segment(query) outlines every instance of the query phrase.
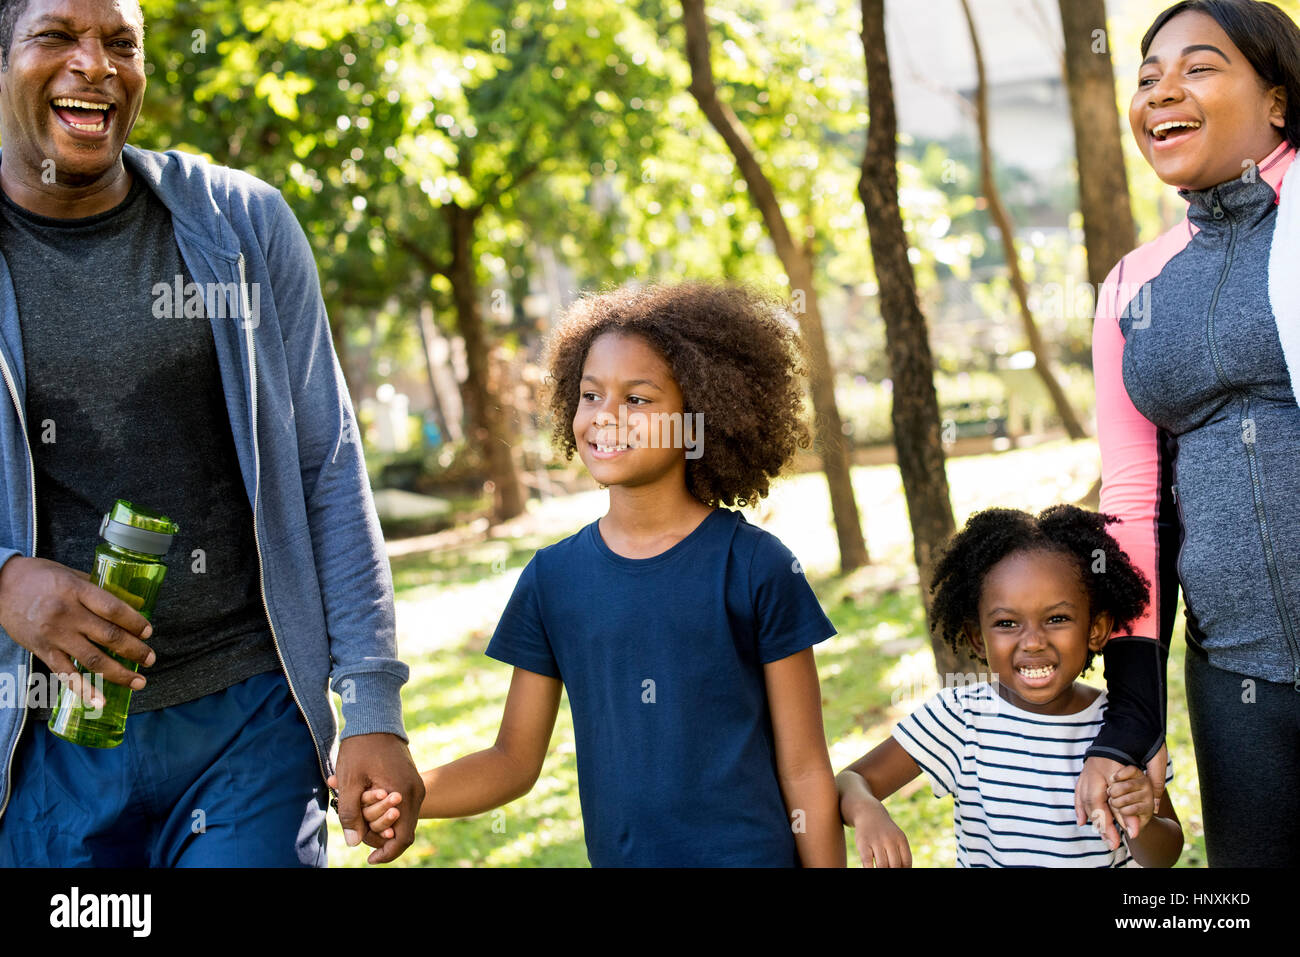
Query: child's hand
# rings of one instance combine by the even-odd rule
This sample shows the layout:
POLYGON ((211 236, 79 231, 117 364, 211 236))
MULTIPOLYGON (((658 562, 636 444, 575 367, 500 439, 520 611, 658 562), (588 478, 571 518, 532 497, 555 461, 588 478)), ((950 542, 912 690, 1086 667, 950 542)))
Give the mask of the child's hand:
MULTIPOLYGON (((382 789, 371 789, 363 792, 361 796, 362 812, 363 817, 368 823, 370 829, 386 840, 392 838, 394 833, 392 827, 400 817, 400 811, 397 806, 401 800, 400 792, 389 793, 382 789)), ((327 782, 332 788, 337 786, 335 777, 331 776, 327 782)))
POLYGON ((1156 805, 1154 790, 1150 780, 1142 770, 1135 766, 1130 765, 1122 768, 1113 775, 1107 789, 1107 800, 1112 811, 1119 817, 1136 816, 1138 820, 1136 829, 1130 829, 1128 833, 1130 838, 1135 838, 1149 822, 1155 813, 1156 805))
POLYGON ((909 844, 905 835, 892 819, 883 805, 877 801, 873 807, 860 813, 854 820, 855 842, 863 868, 910 868, 912 864, 909 844))

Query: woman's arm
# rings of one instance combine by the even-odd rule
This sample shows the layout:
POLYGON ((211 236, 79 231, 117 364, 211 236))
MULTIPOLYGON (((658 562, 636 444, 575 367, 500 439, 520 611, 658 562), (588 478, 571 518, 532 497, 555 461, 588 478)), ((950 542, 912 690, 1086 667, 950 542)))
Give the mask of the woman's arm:
POLYGON ((1103 653, 1109 701, 1105 723, 1087 752, 1087 759, 1076 789, 1076 809, 1080 825, 1090 820, 1102 821, 1103 835, 1112 848, 1118 846, 1119 836, 1105 807, 1105 788, 1108 778, 1124 765, 1148 766, 1163 787, 1163 766, 1155 767, 1164 735, 1166 657, 1173 624, 1178 585, 1174 564, 1177 552, 1178 524, 1171 483, 1172 450, 1158 429, 1133 406, 1124 383, 1122 367, 1125 339, 1118 320, 1127 308, 1133 335, 1150 334, 1150 285, 1124 282, 1124 260, 1112 271, 1098 296, 1093 341, 1093 358, 1097 400, 1098 436, 1102 462, 1101 511, 1122 519, 1109 532, 1150 583, 1148 607, 1142 617, 1111 637, 1103 653))
POLYGON ((779 785, 790 817, 800 859, 805 867, 844 867, 846 862, 846 852, 837 804, 836 788, 824 734, 819 683, 812 648, 764 665, 764 674, 774 734, 779 785))
POLYGON ((426 794, 419 810, 420 818, 453 818, 473 816, 503 805, 527 793, 539 778, 554 727, 563 685, 562 681, 515 667, 498 735, 492 747, 422 773, 426 794))

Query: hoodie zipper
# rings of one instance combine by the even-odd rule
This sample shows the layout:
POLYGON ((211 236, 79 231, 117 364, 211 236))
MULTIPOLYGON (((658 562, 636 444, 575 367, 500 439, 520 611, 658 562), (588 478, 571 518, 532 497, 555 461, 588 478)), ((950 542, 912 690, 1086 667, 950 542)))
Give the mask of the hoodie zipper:
MULTIPOLYGON (((1236 223, 1231 217, 1227 217, 1230 232, 1227 252, 1224 266, 1221 275, 1213 293, 1207 319, 1207 336, 1210 352, 1219 382, 1226 388, 1232 388, 1226 377, 1214 335, 1214 321, 1220 294, 1228 278, 1232 266, 1235 249, 1236 231, 1236 223)), ((1226 214, 1220 205, 1217 186, 1211 193, 1212 215, 1215 220, 1223 220, 1226 214)))
MULTIPOLYGON (((1268 573, 1276 607, 1292 659, 1293 669, 1293 689, 1300 693, 1300 651, 1284 598, 1263 503, 1262 489, 1253 442, 1244 442, 1252 489, 1252 495, 1268 573)), ((1210 193, 1211 213, 1216 221, 1228 220, 1229 240, 1225 264, 1211 301, 1207 323, 1207 336, 1210 352, 1219 382, 1226 388, 1234 388, 1225 374, 1214 333, 1214 320, 1220 293, 1228 278, 1235 250, 1236 222, 1222 209, 1217 187, 1210 193)), ((1248 396, 1242 396, 1241 422, 1243 427, 1250 418, 1250 402, 1248 396)))
MULTIPOLYGON (((17 412, 28 456, 32 510, 32 525, 31 556, 36 556, 36 538, 37 532, 34 463, 24 412, 10 369, 2 354, 0 354, 0 369, 17 412)), ((3 798, 0 802, 0 818, 2 818, 10 797, 12 786, 12 765, 15 752, 25 726, 27 711, 24 700, 23 706, 20 710, 21 715, 19 728, 7 755, 5 767, 5 789, 3 798)), ((33 653, 29 651, 27 673, 30 677, 33 667, 33 653)), ((26 685, 21 691, 26 697, 26 685)))
MULTIPOLYGON (((259 589, 273 644, 292 697, 311 733, 321 775, 322 781, 327 783, 328 774, 321 759, 315 731, 294 687, 278 641, 265 593, 264 570, 257 519, 260 500, 260 455, 257 430, 257 379, 255 357, 255 346, 250 301, 247 288, 244 255, 240 253, 238 263, 244 329, 249 358, 250 410, 252 422, 252 444, 254 456, 255 483, 253 509, 253 528, 258 564, 259 589)), ((337 792, 330 790, 336 802, 337 792)))
MULTIPOLYGON (((1262 486, 1253 442, 1244 442, 1252 487, 1252 494, 1263 546, 1271 586, 1293 662, 1293 689, 1300 693, 1300 656, 1291 620, 1285 604, 1283 591, 1264 508, 1262 486)), ((1242 397, 1242 425, 1250 421, 1250 397, 1242 397)))

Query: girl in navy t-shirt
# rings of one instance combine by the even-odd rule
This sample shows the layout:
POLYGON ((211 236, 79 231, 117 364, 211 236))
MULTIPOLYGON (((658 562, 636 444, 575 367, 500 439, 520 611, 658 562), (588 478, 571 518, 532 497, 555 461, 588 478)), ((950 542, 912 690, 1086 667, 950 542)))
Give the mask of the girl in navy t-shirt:
MULTIPOLYGON (((421 818, 460 818, 488 811, 527 793, 540 776, 564 686, 568 691, 575 732, 580 796, 589 858, 595 866, 844 866, 845 845, 822 723, 820 690, 811 647, 835 633, 792 554, 779 540, 723 506, 755 503, 809 435, 800 418, 800 342, 780 306, 741 288, 696 284, 630 289, 584 298, 567 312, 548 344, 555 441, 570 459, 574 452, 610 495, 608 514, 570 537, 537 553, 521 575, 486 653, 515 667, 496 744, 425 773, 421 818)), ((369 826, 381 833, 398 818, 397 796, 371 790, 363 798, 369 826)))

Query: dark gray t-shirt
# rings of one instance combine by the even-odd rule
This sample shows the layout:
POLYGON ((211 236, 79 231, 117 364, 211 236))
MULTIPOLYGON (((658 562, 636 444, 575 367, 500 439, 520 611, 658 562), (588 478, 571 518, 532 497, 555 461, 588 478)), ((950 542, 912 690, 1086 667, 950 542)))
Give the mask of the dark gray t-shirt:
POLYGON ((153 617, 156 664, 143 670, 149 685, 132 696, 131 713, 153 710, 196 699, 280 666, 261 599, 250 503, 242 481, 209 320, 161 296, 156 290, 192 282, 175 240, 171 214, 138 176, 127 198, 116 208, 91 217, 67 220, 45 218, 20 208, 0 191, 0 247, 13 279, 22 328, 28 433, 35 465, 38 556, 91 572, 101 518, 118 498, 170 516, 181 528, 164 560, 168 569, 153 617))

